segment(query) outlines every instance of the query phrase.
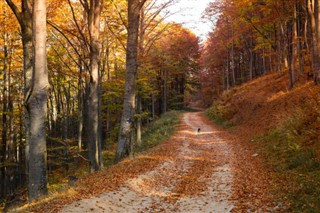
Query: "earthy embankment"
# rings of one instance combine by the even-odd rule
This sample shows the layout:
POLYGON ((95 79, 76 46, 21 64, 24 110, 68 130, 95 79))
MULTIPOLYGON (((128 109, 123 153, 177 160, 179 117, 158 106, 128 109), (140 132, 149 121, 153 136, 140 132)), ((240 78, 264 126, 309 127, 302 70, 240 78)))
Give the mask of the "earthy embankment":
MULTIPOLYGON (((288 85, 287 75, 274 73, 262 77, 240 86, 225 92, 219 100, 208 111, 209 116, 226 127, 227 131, 236 137, 241 144, 250 148, 258 159, 262 160, 259 167, 263 166, 262 170, 266 172, 270 180, 265 181, 270 183, 267 186, 275 197, 276 204, 276 208, 284 208, 288 212, 320 212, 320 203, 319 199, 320 193, 320 139, 319 135, 320 129, 320 110, 319 106, 320 100, 320 88, 311 81, 306 80, 306 76, 300 75, 299 80, 293 89, 289 90, 288 85)), ((255 160, 253 164, 259 163, 259 160, 255 160)), ((245 171, 245 169, 239 171, 245 171)))

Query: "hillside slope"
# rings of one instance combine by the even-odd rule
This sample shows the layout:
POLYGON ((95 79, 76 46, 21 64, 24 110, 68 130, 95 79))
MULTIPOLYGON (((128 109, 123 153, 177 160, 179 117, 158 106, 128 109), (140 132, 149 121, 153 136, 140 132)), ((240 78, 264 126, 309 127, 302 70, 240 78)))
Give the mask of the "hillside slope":
POLYGON ((267 169, 270 170, 278 186, 275 192, 282 203, 287 205, 290 211, 303 212, 320 212, 320 202, 318 199, 320 196, 320 144, 319 140, 320 130, 320 86, 314 86, 312 81, 300 80, 293 90, 288 90, 287 75, 270 74, 233 89, 225 92, 220 99, 215 102, 212 107, 208 109, 207 114, 211 119, 227 128, 241 140, 246 144, 253 146, 257 153, 262 159, 267 169))

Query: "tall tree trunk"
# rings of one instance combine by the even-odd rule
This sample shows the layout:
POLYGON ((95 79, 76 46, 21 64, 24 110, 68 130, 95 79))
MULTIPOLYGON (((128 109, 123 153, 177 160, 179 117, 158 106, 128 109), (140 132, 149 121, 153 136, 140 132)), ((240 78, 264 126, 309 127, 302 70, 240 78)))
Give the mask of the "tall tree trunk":
POLYGON ((226 89, 229 90, 230 88, 230 61, 229 50, 227 50, 227 58, 226 63, 227 61, 226 72, 226 89))
MULTIPOLYGON (((8 75, 8 58, 7 37, 7 33, 4 33, 4 44, 3 49, 4 53, 3 62, 3 78, 2 99, 2 123, 1 144, 1 148, 0 163, 2 163, 6 162, 8 153, 7 152, 7 139, 8 121, 7 123, 8 115, 8 79, 7 81, 8 75)), ((7 193, 8 184, 7 181, 7 170, 4 164, 1 168, 1 178, 2 176, 1 185, 1 189, 0 193, 1 197, 4 197, 7 193)))
POLYGON ((128 35, 127 39, 126 60, 125 90, 124 97, 123 109, 120 126, 120 130, 117 149, 116 156, 116 161, 120 160, 124 157, 129 156, 132 152, 133 141, 132 140, 132 135, 134 119, 135 99, 135 87, 137 68, 138 44, 138 36, 140 15, 140 11, 144 4, 146 0, 128 0, 128 35))
POLYGON ((231 23, 232 39, 231 57, 231 62, 232 78, 232 84, 234 87, 236 83, 235 70, 235 63, 234 56, 235 58, 234 54, 235 56, 234 51, 234 45, 235 47, 234 40, 234 25, 232 21, 231 23))
MULTIPOLYGON (((144 45, 145 27, 145 20, 144 7, 142 7, 140 11, 140 21, 139 40, 139 47, 138 47, 140 63, 140 70, 143 70, 144 56, 144 45)), ((139 146, 141 145, 142 141, 141 137, 142 119, 140 114, 142 113, 142 105, 141 103, 142 99, 141 95, 138 95, 137 98, 136 112, 138 115, 136 128, 137 144, 139 146)))
POLYGON ((139 94, 137 97, 137 113, 138 115, 136 129, 137 127, 137 134, 136 132, 137 140, 137 145, 140 146, 142 142, 141 136, 142 120, 141 115, 140 115, 142 111, 141 97, 139 94))
POLYGON ((320 11, 319 7, 320 5, 318 1, 319 0, 308 0, 308 9, 310 20, 311 25, 312 41, 312 55, 313 61, 312 59, 313 64, 314 80, 315 84, 319 84, 320 82, 320 32, 320 25, 319 21, 320 17, 320 11))
POLYGON ((250 39, 250 45, 249 49, 250 47, 249 52, 250 52, 249 57, 250 58, 249 61, 249 79, 252 80, 253 78, 253 60, 254 62, 253 57, 253 47, 252 36, 250 39))
POLYGON ((102 165, 101 158, 102 153, 101 151, 100 138, 99 134, 102 134, 99 130, 99 93, 100 95, 99 88, 100 90, 99 81, 99 54, 100 50, 99 45, 100 21, 100 15, 102 8, 103 4, 103 0, 90 0, 90 8, 87 8, 88 14, 88 20, 90 39, 90 75, 88 101, 88 137, 89 135, 88 146, 89 150, 88 150, 90 165, 90 170, 91 172, 99 170, 102 165))
POLYGON ((33 11, 33 26, 32 30, 33 34, 34 58, 34 65, 32 79, 32 90, 26 101, 26 105, 30 120, 29 141, 29 166, 29 177, 28 190, 29 202, 40 196, 47 194, 47 161, 46 138, 46 126, 47 104, 47 96, 49 87, 47 67, 46 44, 46 2, 42 0, 34 0, 33 11))
MULTIPOLYGON (((32 14, 30 8, 28 4, 28 0, 21 0, 21 13, 17 6, 10 0, 6 0, 7 4, 8 4, 15 15, 19 23, 21 30, 22 34, 23 56, 23 65, 24 87, 24 101, 26 106, 27 102, 27 98, 28 98, 31 92, 32 88, 32 82, 33 56, 32 31, 32 14)), ((25 148, 25 157, 26 167, 25 169, 26 177, 29 178, 29 142, 30 122, 29 113, 25 107, 24 118, 24 125, 26 136, 25 134, 26 139, 25 148)))
POLYGON ((166 68, 164 68, 163 75, 163 98, 162 113, 166 113, 167 111, 167 95, 168 91, 166 90, 168 90, 167 81, 167 72, 166 68))
POLYGON ((84 96, 83 91, 84 93, 83 84, 83 80, 82 75, 83 71, 82 64, 81 60, 79 60, 80 68, 79 66, 79 71, 78 88, 78 149, 80 153, 82 150, 82 146, 83 120, 83 110, 84 106, 83 102, 84 96))

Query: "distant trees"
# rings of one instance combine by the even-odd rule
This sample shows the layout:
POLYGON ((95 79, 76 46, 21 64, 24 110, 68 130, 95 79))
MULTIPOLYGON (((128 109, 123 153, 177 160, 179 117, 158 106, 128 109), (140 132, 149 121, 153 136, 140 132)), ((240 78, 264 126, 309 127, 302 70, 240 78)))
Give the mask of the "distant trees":
POLYGON ((318 22, 319 4, 318 0, 303 0, 285 1, 267 0, 233 1, 225 0, 223 1, 216 1, 210 4, 206 11, 206 16, 212 21, 216 17, 215 27, 210 34, 208 39, 204 46, 204 50, 201 59, 204 70, 202 73, 203 79, 203 92, 205 96, 217 95, 223 90, 252 79, 271 71, 275 71, 279 73, 287 73, 289 81, 289 88, 292 88, 297 80, 308 73, 313 75, 315 83, 318 83, 318 39, 318 22), (210 81, 205 81, 207 74, 211 76, 210 81))

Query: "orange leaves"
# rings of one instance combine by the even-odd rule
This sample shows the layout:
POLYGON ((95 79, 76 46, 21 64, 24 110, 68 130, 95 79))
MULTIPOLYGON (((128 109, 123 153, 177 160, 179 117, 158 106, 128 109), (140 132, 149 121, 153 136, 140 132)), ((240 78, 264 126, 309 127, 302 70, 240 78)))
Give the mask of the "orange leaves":
POLYGON ((257 160, 257 157, 253 157, 246 144, 237 141, 223 130, 216 131, 216 127, 211 127, 210 123, 197 113, 189 114, 184 118, 184 122, 179 128, 176 134, 168 141, 134 158, 125 160, 102 171, 97 172, 79 181, 75 189, 76 193, 67 194, 62 198, 56 200, 49 205, 42 207, 41 211, 58 210, 63 206, 74 201, 86 198, 91 200, 80 201, 71 207, 85 210, 84 202, 88 204, 87 210, 91 212, 92 205, 101 209, 107 209, 111 211, 118 207, 126 209, 131 208, 137 212, 194 211, 204 212, 215 209, 219 212, 228 211, 235 205, 234 212, 252 210, 253 211, 270 210, 269 206, 271 198, 268 193, 268 189, 271 185, 268 174, 257 160), (113 201, 109 204, 104 205, 96 199, 102 199, 106 202, 113 201), (194 127, 201 128, 201 133, 195 134, 194 127))

